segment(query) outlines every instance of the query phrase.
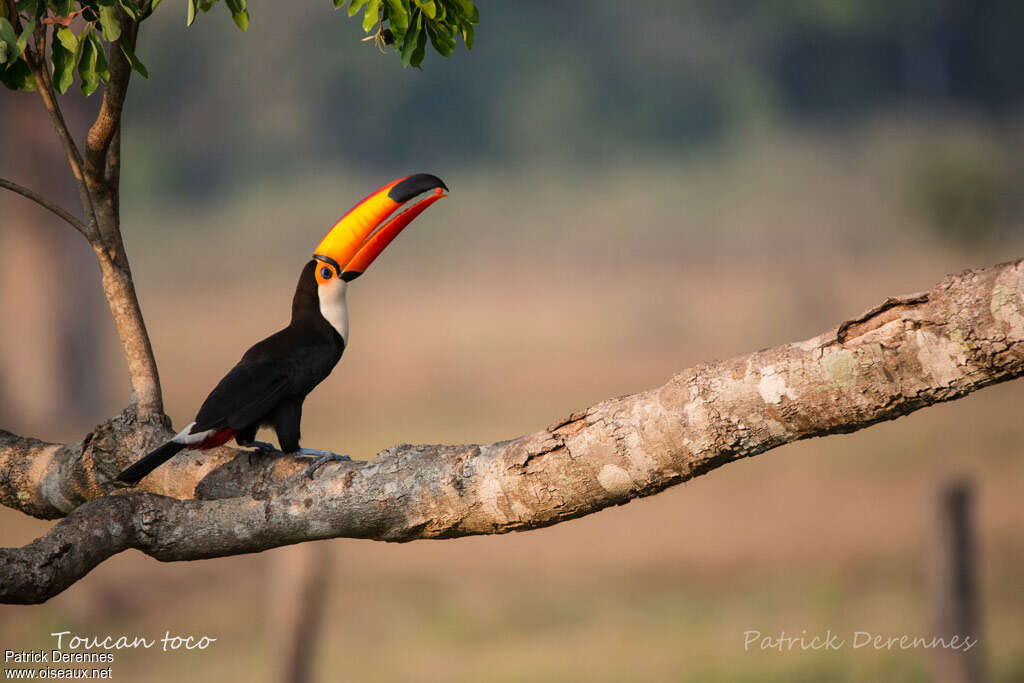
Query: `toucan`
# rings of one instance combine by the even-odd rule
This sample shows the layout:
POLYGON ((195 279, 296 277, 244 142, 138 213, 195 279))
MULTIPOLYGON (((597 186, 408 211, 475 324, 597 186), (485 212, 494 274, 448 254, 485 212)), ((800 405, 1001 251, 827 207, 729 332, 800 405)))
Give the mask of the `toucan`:
POLYGON ((433 203, 445 196, 448 188, 440 178, 427 174, 415 174, 393 181, 366 197, 332 227, 302 270, 293 299, 290 325, 250 347, 207 397, 192 422, 170 440, 119 473, 119 480, 133 485, 183 449, 203 450, 220 446, 234 438, 239 446, 274 449, 271 445, 254 440, 261 425, 275 429, 281 452, 320 456, 306 471, 312 477, 318 467, 329 460, 349 459, 328 451, 299 448, 302 405, 307 395, 328 376, 341 357, 349 338, 346 291, 348 283, 360 276, 399 233, 433 203), (433 193, 383 224, 404 203, 432 189, 433 193))

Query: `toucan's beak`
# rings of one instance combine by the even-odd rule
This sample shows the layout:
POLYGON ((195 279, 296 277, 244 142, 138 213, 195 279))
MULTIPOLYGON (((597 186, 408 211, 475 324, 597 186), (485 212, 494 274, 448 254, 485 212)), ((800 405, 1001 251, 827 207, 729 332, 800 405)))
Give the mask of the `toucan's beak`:
POLYGON ((350 281, 362 274, 390 242, 415 218, 434 202, 443 197, 447 187, 441 179, 429 174, 415 174, 391 182, 370 195, 354 207, 334 225, 315 250, 313 258, 333 266, 343 280, 350 281), (411 199, 431 189, 435 193, 420 201, 381 227, 382 223, 399 207, 411 199))

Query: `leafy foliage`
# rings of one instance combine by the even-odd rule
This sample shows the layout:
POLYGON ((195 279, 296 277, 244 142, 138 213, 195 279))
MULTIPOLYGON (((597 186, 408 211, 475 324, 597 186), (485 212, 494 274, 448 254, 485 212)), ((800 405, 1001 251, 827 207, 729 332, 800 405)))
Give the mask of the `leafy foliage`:
MULTIPOLYGON (((34 90, 37 84, 26 53, 30 40, 50 41, 50 59, 47 67, 54 89, 63 94, 72 86, 77 72, 82 93, 89 96, 109 77, 109 50, 120 50, 134 71, 148 79, 148 72, 125 33, 125 28, 150 17, 162 0, 16 0, 0 0, 0 82, 11 90, 34 90)), ((396 50, 405 66, 420 66, 424 58, 428 39, 437 52, 447 57, 454 53, 459 35, 469 50, 474 44, 474 27, 479 21, 479 13, 472 0, 332 0, 335 10, 348 5, 347 12, 350 18, 362 12, 362 28, 383 52, 390 45, 396 50)), ((223 0, 239 30, 246 31, 250 21, 247 0, 223 0)), ((186 25, 191 26, 199 12, 208 13, 219 0, 186 0, 186 25)))
MULTIPOLYGON (((34 78, 29 67, 23 56, 29 40, 35 28, 35 17, 31 18, 23 27, 20 33, 16 31, 15 26, 6 16, 0 16, 0 80, 7 88, 15 90, 34 90, 35 86, 34 78)), ((4 15, 9 14, 6 10, 6 4, 0 3, 5 9, 4 15)))
POLYGON ((336 10, 348 5, 347 13, 351 17, 363 12, 362 28, 368 34, 376 28, 371 37, 383 52, 389 44, 400 54, 403 65, 419 67, 423 60, 428 39, 436 51, 447 58, 454 52, 460 34, 467 49, 472 49, 474 42, 474 26, 479 23, 479 13, 472 0, 333 0, 336 10))

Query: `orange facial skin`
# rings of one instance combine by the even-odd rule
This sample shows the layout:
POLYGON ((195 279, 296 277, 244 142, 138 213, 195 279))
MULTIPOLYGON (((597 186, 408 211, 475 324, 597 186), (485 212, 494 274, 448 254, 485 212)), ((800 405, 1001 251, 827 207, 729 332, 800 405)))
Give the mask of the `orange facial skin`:
POLYGON ((332 279, 337 278, 339 275, 334 265, 327 263, 321 262, 315 270, 314 272, 316 281, 318 285, 324 285, 332 279))

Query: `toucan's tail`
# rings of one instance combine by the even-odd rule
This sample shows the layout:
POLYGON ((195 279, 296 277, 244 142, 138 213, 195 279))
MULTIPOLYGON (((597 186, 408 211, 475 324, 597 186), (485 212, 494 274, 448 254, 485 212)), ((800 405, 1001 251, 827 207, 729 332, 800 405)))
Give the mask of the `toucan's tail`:
POLYGON ((169 441, 148 454, 120 473, 117 478, 120 481, 132 484, 136 483, 157 467, 165 462, 187 446, 187 444, 174 441, 169 441))

